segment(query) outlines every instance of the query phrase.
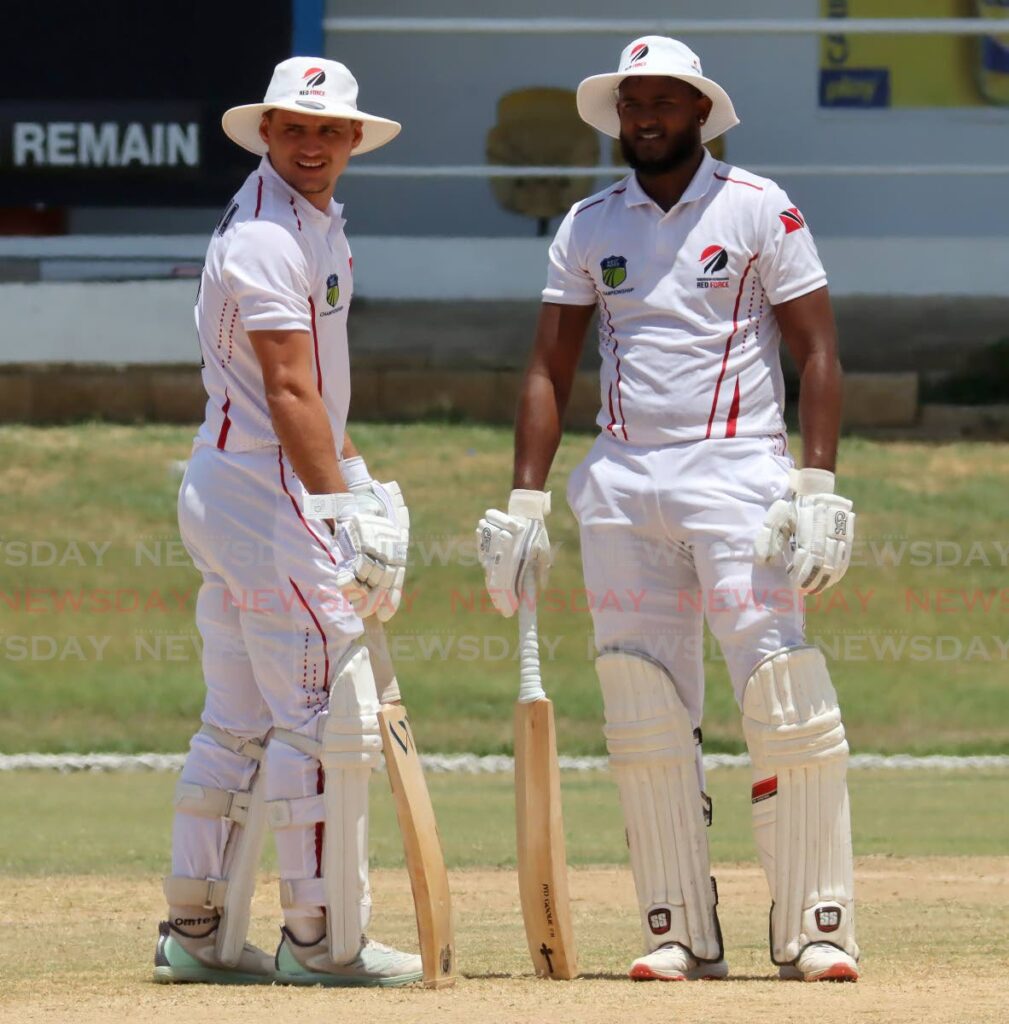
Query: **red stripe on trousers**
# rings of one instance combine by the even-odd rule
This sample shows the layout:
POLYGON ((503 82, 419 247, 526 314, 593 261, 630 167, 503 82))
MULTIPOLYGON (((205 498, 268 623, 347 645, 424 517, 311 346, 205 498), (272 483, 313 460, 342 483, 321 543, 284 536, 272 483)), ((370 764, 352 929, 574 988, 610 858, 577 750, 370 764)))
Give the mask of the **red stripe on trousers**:
POLYGON ((222 412, 224 417, 217 441, 217 448, 224 451, 231 423, 228 413, 229 411, 231 402, 226 388, 225 394, 226 400, 222 408, 222 412))
POLYGON ((726 342, 720 372, 716 384, 705 438, 710 438, 714 418, 716 413, 720 389, 727 367, 727 363, 732 341, 738 330, 738 315, 745 281, 750 268, 758 257, 760 253, 755 253, 750 259, 745 267, 741 278, 733 315, 733 329, 726 342))
MULTIPOLYGON (((324 822, 318 822, 315 826, 316 877, 322 877, 323 850, 324 834, 324 822)), ((325 788, 325 772, 320 764, 317 773, 317 795, 323 793, 325 788)))
POLYGON ((306 529, 316 542, 323 550, 333 565, 337 564, 336 560, 328 547, 315 531, 310 526, 304 516, 301 509, 294 497, 287 488, 283 462, 283 455, 282 448, 278 446, 278 456, 281 486, 284 492, 289 498, 298 517, 306 529))
MULTIPOLYGON (((311 618, 319 634, 322 641, 324 657, 324 689, 328 694, 329 688, 329 670, 328 647, 325 633, 317 617, 304 597, 300 589, 293 579, 289 577, 289 581, 299 601, 311 618)), ((324 831, 324 823, 316 823, 315 830, 316 876, 321 878, 324 831)), ((324 792, 325 778, 324 771, 320 764, 317 774, 317 794, 324 792)))
POLYGON ((328 694, 329 688, 329 670, 328 647, 326 636, 324 631, 317 617, 293 579, 289 577, 289 581, 299 600, 302 605, 311 618, 321 638, 323 647, 324 659, 324 689, 328 694))

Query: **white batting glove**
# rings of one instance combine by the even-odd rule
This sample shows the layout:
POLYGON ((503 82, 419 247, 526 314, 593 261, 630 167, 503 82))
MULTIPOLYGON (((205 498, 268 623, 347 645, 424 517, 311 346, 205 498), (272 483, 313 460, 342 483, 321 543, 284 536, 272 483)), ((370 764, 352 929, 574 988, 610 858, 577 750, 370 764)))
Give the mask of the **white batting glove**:
POLYGON ((397 482, 382 484, 371 481, 358 490, 339 495, 305 496, 305 515, 310 518, 329 518, 337 520, 337 539, 344 562, 338 573, 337 584, 361 618, 374 615, 382 622, 388 621, 398 609, 402 597, 409 540, 409 514, 397 482))
MULTIPOLYGON (((395 482, 383 484, 373 479, 362 457, 358 455, 341 461, 340 469, 349 490, 357 499, 361 512, 398 523, 404 532, 404 548, 409 548, 409 513, 399 485, 395 482)), ((395 613, 400 605, 405 576, 405 563, 397 572, 392 586, 386 590, 366 593, 358 587, 358 594, 353 603, 360 617, 365 618, 373 614, 382 622, 388 621, 395 613)))
POLYGON ((550 564, 550 545, 544 520, 550 509, 550 492, 516 489, 511 492, 507 513, 494 509, 488 510, 479 522, 476 532, 480 562, 484 569, 486 585, 494 607, 506 618, 513 616, 523 598, 523 583, 534 580, 538 589, 546 587, 550 564), (533 575, 528 577, 527 568, 533 575))
POLYGON ((787 572, 794 585, 803 593, 816 594, 839 581, 848 569, 852 553, 855 519, 852 502, 834 493, 835 477, 832 472, 820 469, 792 469, 789 480, 793 495, 791 499, 778 499, 771 507, 754 542, 756 562, 766 565, 779 556, 785 557, 787 572))
MULTIPOLYGON (((398 510, 406 508, 401 490, 397 483, 383 484, 372 478, 362 457, 358 455, 340 461, 340 469, 349 492, 356 497, 361 511, 394 520, 400 517, 398 510)), ((407 513, 407 527, 410 525, 407 513)))

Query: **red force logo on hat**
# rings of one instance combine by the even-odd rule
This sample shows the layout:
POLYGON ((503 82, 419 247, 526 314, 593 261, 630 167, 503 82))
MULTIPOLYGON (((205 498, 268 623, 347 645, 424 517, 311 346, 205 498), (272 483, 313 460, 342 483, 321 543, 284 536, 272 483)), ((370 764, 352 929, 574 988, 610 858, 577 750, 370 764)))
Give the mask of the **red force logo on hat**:
POLYGON ((627 69, 628 69, 643 61, 649 52, 648 44, 642 43, 633 48, 629 55, 627 69))
POLYGON ((314 67, 307 70, 303 75, 304 84, 308 87, 313 88, 322 85, 326 79, 326 73, 320 68, 314 67))

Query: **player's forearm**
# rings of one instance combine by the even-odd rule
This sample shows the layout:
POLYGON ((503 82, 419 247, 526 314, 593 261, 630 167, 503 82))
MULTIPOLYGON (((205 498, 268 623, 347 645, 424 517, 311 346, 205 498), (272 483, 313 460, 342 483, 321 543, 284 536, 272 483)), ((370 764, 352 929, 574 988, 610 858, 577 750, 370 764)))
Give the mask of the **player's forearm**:
POLYGON ((350 435, 349 430, 345 430, 343 444, 340 455, 341 460, 345 460, 359 456, 360 454, 352 440, 350 435))
POLYGON ((340 470, 332 430, 324 402, 315 390, 303 393, 296 388, 283 388, 267 395, 274 428, 288 459, 305 488, 312 494, 327 494, 347 490, 340 470))
POLYGON ((563 416, 568 397, 547 374, 531 369, 525 377, 518 407, 515 430, 515 449, 513 487, 544 491, 551 466, 561 439, 563 416))
POLYGON ((805 467, 834 471, 839 437, 842 399, 842 371, 833 349, 810 353, 802 369, 800 380, 799 415, 803 447, 803 463, 805 467))

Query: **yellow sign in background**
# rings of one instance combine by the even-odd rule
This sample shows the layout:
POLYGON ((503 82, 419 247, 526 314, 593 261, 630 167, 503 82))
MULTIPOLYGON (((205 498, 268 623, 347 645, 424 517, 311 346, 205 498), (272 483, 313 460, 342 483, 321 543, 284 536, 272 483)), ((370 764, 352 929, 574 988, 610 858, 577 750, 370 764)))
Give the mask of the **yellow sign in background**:
POLYGON ((821 37, 820 107, 874 108, 887 107, 970 107, 1009 103, 1009 0, 820 0, 821 15, 838 19, 838 33, 821 37), (962 18, 975 16, 1006 19, 1007 34, 997 37, 934 35, 844 35, 844 18, 962 18))

